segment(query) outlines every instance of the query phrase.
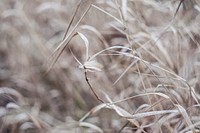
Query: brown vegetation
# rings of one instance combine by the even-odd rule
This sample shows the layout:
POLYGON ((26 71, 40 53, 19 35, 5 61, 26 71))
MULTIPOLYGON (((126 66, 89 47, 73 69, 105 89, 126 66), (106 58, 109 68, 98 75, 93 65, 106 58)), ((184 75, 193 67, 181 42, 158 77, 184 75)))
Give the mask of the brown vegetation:
POLYGON ((0 4, 0 105, 0 133, 51 133, 96 132, 114 133, 116 132, 127 133, 131 132, 142 133, 160 132, 165 133, 186 133, 199 132, 200 118, 199 114, 200 86, 200 78, 199 74, 200 70, 199 42, 200 26, 200 0, 79 0, 60 0, 56 1, 50 0, 30 1, 16 0, 2 0, 0 4))

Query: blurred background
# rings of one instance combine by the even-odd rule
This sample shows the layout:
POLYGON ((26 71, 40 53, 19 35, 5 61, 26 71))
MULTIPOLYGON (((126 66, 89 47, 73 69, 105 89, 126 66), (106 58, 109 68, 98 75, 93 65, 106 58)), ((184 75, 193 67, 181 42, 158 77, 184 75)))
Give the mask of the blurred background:
POLYGON ((200 18, 199 14, 200 8, 200 1, 196 0, 95 0, 59 0, 55 1, 51 0, 37 0, 33 1, 19 0, 1 0, 0 5, 0 127, 0 133, 22 133, 55 132, 59 133, 76 132, 102 132, 109 133, 122 132, 126 133, 137 132, 198 132, 199 121, 198 110, 198 106, 200 86, 199 67, 200 63, 199 48, 200 18), (92 88, 98 96, 105 103, 101 103, 93 93, 92 88), (86 68, 86 74, 84 68, 86 68))

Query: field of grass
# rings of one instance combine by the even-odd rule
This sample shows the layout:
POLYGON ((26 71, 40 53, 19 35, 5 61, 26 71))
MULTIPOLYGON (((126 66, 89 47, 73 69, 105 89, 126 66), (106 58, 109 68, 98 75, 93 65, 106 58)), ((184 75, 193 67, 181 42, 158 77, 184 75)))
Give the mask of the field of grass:
POLYGON ((198 133, 200 128, 200 112, 199 108, 200 94, 200 51, 199 47, 200 37, 200 0, 56 0, 34 0, 30 1, 22 0, 1 0, 0 5, 0 133, 154 133, 198 133))

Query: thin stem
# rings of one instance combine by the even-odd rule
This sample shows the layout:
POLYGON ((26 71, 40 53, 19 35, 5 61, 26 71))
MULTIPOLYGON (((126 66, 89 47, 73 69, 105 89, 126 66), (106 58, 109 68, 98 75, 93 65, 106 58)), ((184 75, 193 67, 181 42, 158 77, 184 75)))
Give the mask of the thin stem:
POLYGON ((87 74, 87 70, 85 66, 84 67, 84 71, 85 79, 91 90, 94 95, 97 99, 99 101, 102 103, 105 103, 97 94, 94 90, 89 81, 87 74))

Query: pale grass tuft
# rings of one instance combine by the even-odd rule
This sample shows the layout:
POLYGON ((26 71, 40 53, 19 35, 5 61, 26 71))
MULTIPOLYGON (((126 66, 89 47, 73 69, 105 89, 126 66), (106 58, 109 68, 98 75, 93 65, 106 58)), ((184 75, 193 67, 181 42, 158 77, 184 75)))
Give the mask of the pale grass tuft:
POLYGON ((200 81, 199 70, 200 58, 199 54, 200 30, 199 22, 200 0, 96 0, 52 1, 48 0, 38 1, 24 1, 2 0, 0 6, 0 37, 1 41, 0 52, 0 132, 5 133, 75 133, 83 132, 116 133, 145 133, 158 132, 167 133, 171 132, 176 133, 198 133, 200 128, 199 104, 200 96, 200 81))

